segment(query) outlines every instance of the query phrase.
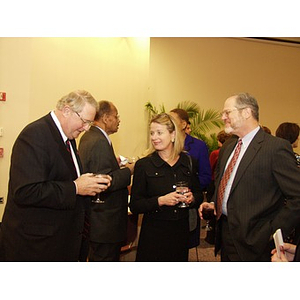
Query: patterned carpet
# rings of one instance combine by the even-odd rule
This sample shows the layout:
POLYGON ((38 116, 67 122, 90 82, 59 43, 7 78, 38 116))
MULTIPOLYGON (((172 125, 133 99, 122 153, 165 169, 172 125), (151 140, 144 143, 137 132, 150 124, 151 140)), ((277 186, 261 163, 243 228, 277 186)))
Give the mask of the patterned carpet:
POLYGON ((200 244, 197 248, 193 248, 189 250, 189 262, 218 262, 220 261, 220 257, 219 253, 215 258, 214 251, 214 245, 211 244, 205 241, 205 238, 207 233, 203 228, 205 224, 202 220, 202 226, 200 232, 200 244))

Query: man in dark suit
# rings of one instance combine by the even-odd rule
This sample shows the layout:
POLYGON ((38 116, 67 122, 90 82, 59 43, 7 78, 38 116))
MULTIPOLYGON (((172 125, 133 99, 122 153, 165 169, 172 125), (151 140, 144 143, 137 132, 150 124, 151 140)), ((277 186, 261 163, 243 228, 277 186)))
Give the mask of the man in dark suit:
POLYGON ((213 203, 204 203, 199 207, 200 217, 203 209, 216 208, 217 216, 216 252, 221 249, 221 261, 270 261, 270 255, 273 248, 272 235, 278 228, 282 229, 284 237, 288 236, 293 228, 300 222, 300 173, 291 146, 287 141, 275 137, 263 131, 259 125, 259 108, 256 99, 245 92, 228 98, 225 102, 222 117, 225 124, 225 132, 233 134, 232 138, 226 141, 220 151, 216 174, 216 190, 213 197, 213 203), (228 167, 232 171, 227 184, 223 184, 226 172, 225 171, 234 154, 237 143, 242 146, 235 164, 232 168, 228 167), (224 194, 221 193, 223 185, 225 190, 224 194))
POLYGON ((82 131, 88 130, 96 113, 97 103, 90 93, 84 91, 74 91, 59 100, 54 111, 25 127, 17 138, 12 151, 7 203, 4 212, 0 236, 0 260, 5 261, 78 261, 80 252, 84 222, 84 207, 91 197, 83 197, 88 195, 92 196, 101 191, 106 189, 110 181, 95 177, 91 174, 81 174, 81 164, 77 154, 75 140, 82 131), (66 147, 65 141, 70 141, 70 149, 66 147))
POLYGON ((119 124, 120 122, 117 109, 110 101, 100 101, 98 110, 95 117, 94 124, 89 131, 85 133, 81 139, 79 147, 79 151, 83 166, 84 171, 96 173, 109 174, 112 178, 111 186, 101 196, 105 203, 92 203, 91 210, 90 221, 91 225, 90 230, 90 246, 89 261, 119 261, 121 246, 126 239, 128 215, 128 191, 127 186, 130 185, 134 164, 127 164, 124 168, 120 168, 119 164, 108 136, 118 131, 119 124))

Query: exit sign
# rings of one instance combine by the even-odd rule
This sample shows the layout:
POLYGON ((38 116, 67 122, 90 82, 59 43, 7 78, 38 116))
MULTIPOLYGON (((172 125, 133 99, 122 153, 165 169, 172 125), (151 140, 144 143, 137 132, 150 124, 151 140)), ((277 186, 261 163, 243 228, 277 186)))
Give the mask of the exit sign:
POLYGON ((4 92, 0 92, 0 101, 6 101, 6 93, 4 92))

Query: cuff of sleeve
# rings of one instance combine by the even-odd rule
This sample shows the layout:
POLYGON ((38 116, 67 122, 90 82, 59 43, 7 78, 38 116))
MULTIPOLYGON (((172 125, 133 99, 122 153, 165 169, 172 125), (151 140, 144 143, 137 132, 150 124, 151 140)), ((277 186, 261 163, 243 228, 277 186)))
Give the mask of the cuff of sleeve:
POLYGON ((78 187, 76 182, 74 181, 73 181, 75 185, 76 192, 76 196, 78 193, 78 187))

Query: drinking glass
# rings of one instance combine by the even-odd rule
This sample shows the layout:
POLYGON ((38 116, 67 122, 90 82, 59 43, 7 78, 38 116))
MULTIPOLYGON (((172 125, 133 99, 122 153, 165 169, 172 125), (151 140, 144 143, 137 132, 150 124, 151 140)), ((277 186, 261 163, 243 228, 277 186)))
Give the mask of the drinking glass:
MULTIPOLYGON (((96 198, 92 199, 92 202, 98 204, 104 204, 105 202, 104 200, 100 198, 100 194, 102 193, 97 193, 96 198)), ((109 178, 108 175, 104 174, 94 174, 94 176, 101 178, 101 177, 104 178, 109 178)), ((104 183, 103 183, 104 185, 106 184, 104 183)))
POLYGON ((212 229, 212 228, 209 223, 210 223, 210 220, 212 220, 214 216, 214 211, 213 209, 209 209, 205 208, 204 210, 203 208, 202 215, 203 219, 206 220, 206 226, 204 227, 205 231, 211 231, 212 229))
MULTIPOLYGON (((176 183, 176 193, 183 195, 189 191, 188 182, 184 181, 180 181, 176 183)), ((190 206, 187 203, 183 202, 182 202, 177 206, 180 208, 186 208, 190 206)))

